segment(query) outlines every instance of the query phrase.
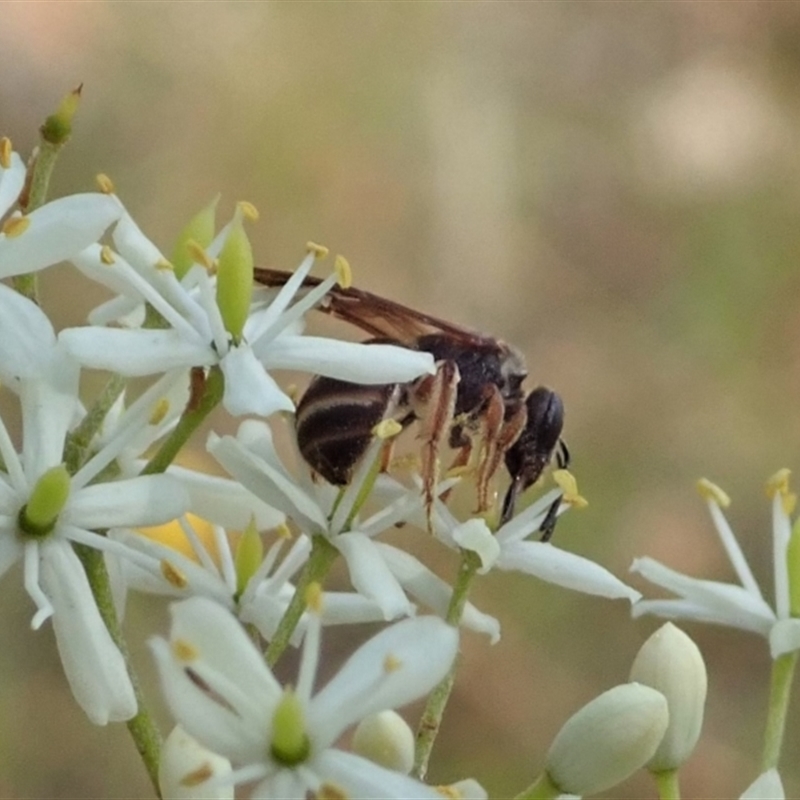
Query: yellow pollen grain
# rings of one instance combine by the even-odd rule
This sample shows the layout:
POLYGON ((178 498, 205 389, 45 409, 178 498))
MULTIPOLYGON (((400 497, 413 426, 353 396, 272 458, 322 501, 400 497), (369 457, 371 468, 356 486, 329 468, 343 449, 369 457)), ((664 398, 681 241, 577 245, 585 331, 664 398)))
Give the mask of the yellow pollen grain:
POLYGON ((107 245, 102 245, 100 253, 100 262, 105 265, 109 266, 114 264, 116 259, 113 250, 107 245))
POLYGON ((333 266, 337 276, 337 281, 340 287, 346 289, 352 287, 352 270, 347 259, 340 255, 337 255, 333 266))
POLYGON ((188 579, 185 574, 174 565, 167 560, 160 561, 160 570, 162 575, 169 584, 179 589, 184 589, 188 584, 188 579))
POLYGON ((185 640, 181 639, 177 639, 171 642, 171 646, 173 654, 179 661, 188 662, 194 661, 199 657, 199 653, 194 646, 185 640))
POLYGON ((99 173, 96 177, 96 184, 102 193, 110 195, 115 193, 115 188, 113 183, 109 176, 103 173, 99 173))
POLYGON ((275 527, 275 531, 276 537, 287 540, 291 540, 293 537, 292 533, 290 529, 286 523, 281 523, 275 527))
POLYGON ((310 583, 305 592, 305 597, 307 609, 319 615, 322 611, 323 605, 323 592, 321 586, 317 581, 310 583))
POLYGON ((448 785, 435 786, 435 791, 449 800, 461 800, 464 796, 455 787, 448 785))
POLYGON ((214 774, 210 762, 205 762, 195 770, 186 774, 179 782, 181 786, 191 787, 195 787, 209 780, 214 774))
POLYGON ((156 262, 154 266, 157 271, 165 272, 172 271, 174 272, 174 266, 167 258, 161 257, 156 262))
POLYGON ((0 140, 0 166, 4 169, 9 169, 11 164, 11 155, 13 150, 11 140, 7 137, 2 137, 0 140))
POLYGON ((259 217, 259 212, 255 205, 247 201, 239 201, 237 204, 238 209, 242 212, 243 217, 251 221, 256 221, 259 217))
POLYGON ((373 429, 373 435, 380 439, 385 440, 393 437, 399 434, 402 430, 402 425, 395 419, 390 418, 380 421, 373 429))
POLYGON ((30 222, 27 217, 19 215, 13 215, 6 220, 2 227, 2 233, 6 235, 9 238, 14 238, 19 236, 25 232, 30 226, 30 222))
POLYGON ((730 497, 718 486, 708 479, 702 478, 697 483, 696 487, 698 492, 703 499, 715 503, 722 508, 727 508, 730 504, 730 497))
POLYGON ((316 800, 349 800, 350 797, 343 788, 327 782, 322 784, 321 784, 315 795, 316 800))
POLYGON ((163 421, 170 409, 170 401, 166 398, 161 398, 155 404, 148 421, 148 424, 153 425, 158 425, 163 421))
POLYGON ((310 241, 306 243, 306 251, 314 255, 318 259, 322 259, 326 257, 329 253, 329 249, 322 245, 310 241))
POLYGON ((562 491, 564 495, 565 500, 570 501, 574 497, 578 497, 579 495, 576 479, 570 471, 565 469, 558 469, 553 472, 553 480, 562 491))
POLYGON ((383 662, 383 668, 386 673, 390 673, 398 671, 402 667, 403 663, 398 657, 390 653, 385 658, 383 662))

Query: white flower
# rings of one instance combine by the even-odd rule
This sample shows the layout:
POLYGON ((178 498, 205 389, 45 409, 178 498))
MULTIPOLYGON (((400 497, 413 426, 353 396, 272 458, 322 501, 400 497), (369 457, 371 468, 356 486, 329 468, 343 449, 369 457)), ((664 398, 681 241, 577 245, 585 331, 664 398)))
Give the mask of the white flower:
MULTIPOLYGON (((269 427, 265 423, 246 421, 240 425, 237 437, 210 435, 208 449, 227 471, 258 497, 286 514, 306 533, 325 537, 344 557, 354 589, 378 605, 385 620, 414 613, 414 607, 406 597, 406 590, 441 614, 445 613, 453 590, 411 555, 374 540, 377 535, 408 519, 416 512, 422 513, 423 495, 418 489, 409 490, 387 476, 381 476, 380 482, 386 506, 363 521, 352 514, 364 481, 383 443, 377 438, 363 458, 349 486, 339 496, 336 487, 313 482, 305 470, 300 471, 301 479, 295 478, 283 464, 274 447, 269 427)), ((497 622, 468 604, 461 622, 496 639, 499 635, 497 622)), ((441 483, 437 491, 445 491, 452 484, 441 483)))
POLYGON ((0 375, 16 372, 23 423, 22 453, 17 452, 1 418, 0 431, 0 577, 17 561, 23 561, 25 587, 38 609, 31 624, 36 629, 51 616, 59 652, 73 693, 92 721, 99 724, 130 718, 137 709, 124 661, 106 629, 93 598, 83 566, 72 549, 71 543, 137 556, 94 531, 118 525, 147 525, 166 521, 184 512, 188 498, 179 481, 169 476, 148 476, 95 485, 91 483, 125 443, 129 431, 121 430, 119 439, 109 443, 70 478, 61 462, 65 438, 78 409, 78 366, 57 346, 49 322, 34 304, 6 287, 0 285, 0 375), (5 325, 9 318, 19 321, 19 327, 5 325), (41 349, 28 349, 31 341, 39 342, 41 349))
MULTIPOLYGON (((448 672, 458 649, 458 633, 436 617, 422 617, 393 624, 358 649, 323 689, 311 695, 319 661, 320 623, 311 619, 294 688, 282 688, 236 620, 220 606, 200 597, 173 604, 170 640, 151 640, 165 695, 174 716, 189 733, 213 751, 230 759, 238 767, 230 778, 236 783, 255 783, 252 798, 291 797, 331 794, 352 798, 441 798, 433 788, 333 747, 340 734, 366 716, 377 711, 402 706, 428 692, 448 672)), ((312 607, 320 600, 311 598, 312 607)))
POLYGON ((567 510, 573 502, 578 503, 579 497, 573 489, 574 481, 564 470, 557 477, 568 487, 551 490, 503 525, 493 534, 483 518, 474 518, 461 523, 441 501, 436 500, 433 517, 433 529, 437 537, 450 547, 471 550, 477 553, 481 560, 482 566, 479 572, 484 573, 493 568, 506 571, 519 571, 556 585, 588 594, 610 598, 622 598, 635 602, 641 595, 595 562, 557 547, 550 542, 530 541, 527 537, 539 532, 554 502, 560 502, 559 515, 567 510))
POLYGON ((659 600, 642 600, 634 605, 632 612, 636 618, 647 613, 671 619, 683 619, 720 624, 758 633, 768 639, 773 658, 800 648, 800 620, 790 616, 789 583, 787 552, 791 530, 790 514, 796 499, 788 490, 789 470, 780 470, 767 484, 772 500, 772 528, 775 593, 775 610, 766 602, 722 510, 729 502, 727 495, 717 486, 704 480, 699 483, 699 490, 706 501, 716 530, 739 580, 739 584, 705 580, 681 574, 648 557, 634 560, 631 569, 655 584, 675 594, 678 598, 659 600))
MULTIPOLYGON (((296 335, 304 313, 314 306, 338 280, 334 273, 289 306, 321 250, 312 246, 291 280, 267 303, 258 303, 251 308, 240 338, 228 333, 215 294, 215 280, 203 266, 195 265, 179 280, 155 245, 147 239, 127 213, 112 231, 118 254, 111 253, 108 248, 89 247, 72 261, 86 274, 124 295, 125 302, 114 310, 130 315, 137 305, 147 301, 171 327, 167 328, 76 328, 63 331, 59 337, 80 364, 132 376, 143 375, 179 368, 219 366, 225 377, 223 404, 232 415, 255 414, 266 416, 279 410, 294 411, 293 403, 269 375, 267 369, 280 368, 307 370, 323 375, 363 383, 404 382, 434 370, 431 355, 389 345, 364 345, 296 335)), ((222 249, 231 226, 222 230, 206 251, 210 258, 216 257, 222 249)))
POLYGON ((773 768, 761 774, 745 791, 741 796, 741 800, 782 800, 786 797, 783 785, 777 770, 773 768))
POLYGON ((164 743, 161 753, 158 780, 162 800, 234 800, 233 785, 209 785, 213 777, 229 775, 231 771, 230 761, 205 748, 178 725, 174 727, 164 743))
POLYGON ((19 155, 12 151, 8 139, 0 139, 0 221, 0 278, 30 273, 72 257, 100 238, 106 229, 121 216, 121 208, 114 198, 98 193, 75 194, 49 202, 27 215, 7 214, 18 198, 25 184, 26 168, 19 155))

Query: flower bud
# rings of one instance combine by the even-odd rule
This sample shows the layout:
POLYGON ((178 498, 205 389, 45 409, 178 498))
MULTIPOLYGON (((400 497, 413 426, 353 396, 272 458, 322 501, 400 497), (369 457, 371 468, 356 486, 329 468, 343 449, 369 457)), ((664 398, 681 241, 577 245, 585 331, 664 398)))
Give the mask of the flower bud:
POLYGON ((352 748, 354 752, 383 767, 405 774, 410 773, 414 762, 414 735, 409 726, 399 714, 392 710, 386 710, 365 717, 356 728, 352 741, 352 748))
POLYGON ((669 716, 667 701, 660 692, 636 682, 617 686, 601 694, 581 709, 567 721, 552 743, 546 759, 546 771, 549 778, 562 793, 581 795, 598 793, 616 785, 628 777, 652 758, 668 726, 669 716))
POLYGON ((694 642, 682 631, 669 621, 648 638, 633 661, 630 679, 658 690, 665 696, 669 709, 669 726, 655 754, 647 766, 652 772, 660 772, 679 768, 688 758, 696 745, 702 726, 707 687, 707 677, 705 665, 701 654, 694 642))
POLYGON ((207 749, 183 730, 180 726, 176 726, 167 738, 162 749, 158 780, 162 800, 234 800, 234 784, 207 786, 209 779, 231 772, 231 764, 229 760, 207 749))
POLYGON ((40 129, 43 140, 51 144, 62 145, 68 140, 72 130, 72 122, 79 105, 82 88, 82 84, 64 97, 53 115, 48 116, 40 129))
POLYGON ((20 512, 19 524, 22 531, 31 536, 38 537, 45 536, 52 531, 60 513, 68 499, 70 491, 70 477, 66 468, 63 464, 52 468, 44 473, 38 480, 34 486, 27 503, 20 512))

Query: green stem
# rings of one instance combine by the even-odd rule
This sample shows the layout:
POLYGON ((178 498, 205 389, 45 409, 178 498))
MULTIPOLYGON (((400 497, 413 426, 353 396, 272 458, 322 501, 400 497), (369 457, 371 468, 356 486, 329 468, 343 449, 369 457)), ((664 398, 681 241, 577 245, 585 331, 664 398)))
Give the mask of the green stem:
POLYGON ((678 769, 674 769, 652 773, 657 786, 658 793, 661 800, 680 800, 681 794, 680 795, 679 774, 678 769))
POLYGON ((771 679, 768 713, 764 739, 764 746, 761 767, 762 773, 773 768, 777 768, 781 753, 791 690, 791 686, 798 658, 798 652, 792 652, 780 656, 773 661, 771 679))
POLYGON ((543 772, 530 786, 515 796, 514 800, 553 800, 563 793, 552 781, 547 772, 543 772))
POLYGON ((146 464, 141 473, 143 475, 163 473, 173 461, 183 446, 222 399, 224 391, 224 376, 219 366, 213 366, 208 370, 197 397, 192 396, 180 419, 170 435, 166 438, 156 453, 146 464))
POLYGON ((158 773, 162 740, 160 733, 146 704, 137 676, 132 667, 130 656, 116 613, 113 601, 109 578, 102 555, 99 551, 82 545, 75 545, 75 549, 83 564, 101 615, 112 638, 124 657, 137 702, 138 713, 126 723, 158 797, 161 797, 158 780, 158 773))
POLYGON ((64 461, 70 473, 75 474, 85 461, 87 451, 92 440, 102 425, 110 409, 125 389, 126 381, 122 376, 114 374, 109 379, 92 407, 84 417, 78 426, 68 435, 64 451, 64 461))
MULTIPOLYGON (((454 685, 458 661, 457 657, 448 673, 433 690, 429 697, 418 726, 416 737, 414 773, 421 781, 425 778, 432 749, 439 732, 443 715, 454 685)), ((472 581, 481 563, 479 557, 475 552, 463 550, 457 577, 445 620, 453 626, 458 626, 463 614, 472 581)))
POLYGON ((306 607, 306 590, 310 584, 315 582, 322 584, 331 566, 339 553, 323 535, 314 535, 312 539, 312 549, 303 571, 299 579, 293 596, 265 653, 266 663, 273 667, 286 648, 306 607))

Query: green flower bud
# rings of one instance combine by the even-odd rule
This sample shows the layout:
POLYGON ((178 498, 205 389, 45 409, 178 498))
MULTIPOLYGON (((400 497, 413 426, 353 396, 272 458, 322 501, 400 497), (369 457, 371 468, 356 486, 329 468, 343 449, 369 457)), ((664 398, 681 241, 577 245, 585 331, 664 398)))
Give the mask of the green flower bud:
POLYGON ((79 105, 82 88, 82 84, 63 98, 54 114, 47 117, 40 130, 43 140, 53 145, 62 145, 67 141, 72 131, 72 122, 79 105))
POLYGON ((274 712, 272 733, 271 754, 277 761, 288 767, 294 766, 308 758, 310 746, 305 727, 304 710, 293 690, 289 687, 285 691, 274 712))
POLYGON ((652 758, 668 726, 669 716, 667 701, 660 692, 636 682, 617 686, 603 693, 574 714, 564 725, 551 746, 546 759, 546 772, 550 780, 563 793, 582 795, 599 793, 618 784, 644 765, 652 758))
POLYGON ((373 762, 388 769, 406 774, 410 773, 414 762, 414 735, 410 727, 398 713, 392 710, 387 710, 367 716, 359 723, 353 735, 352 744, 353 751, 373 762))
POLYGON ((219 194, 192 218, 178 235, 173 251, 171 261, 178 279, 182 278, 195 261, 194 249, 188 246, 191 241, 201 248, 206 248, 212 242, 215 232, 215 213, 219 198, 219 194))
POLYGON ((58 518, 68 499, 70 492, 70 476, 64 464, 52 468, 43 474, 36 483, 32 491, 28 502, 21 510, 19 516, 19 527, 22 532, 32 537, 42 537, 51 533, 54 528, 58 518))
POLYGON ((263 543, 255 525, 255 520, 252 516, 250 522, 237 543, 235 555, 235 568, 237 579, 237 596, 241 595, 250 580, 262 563, 264 554, 263 543))
POLYGON ((647 766, 653 773, 678 769, 690 756, 699 737, 702 726, 707 687, 707 675, 703 658, 695 643, 682 631, 668 621, 647 639, 634 660, 631 671, 631 680, 656 689, 665 696, 669 709, 669 726, 655 754, 647 766))
POLYGON ((236 341, 240 340, 248 314, 253 290, 253 274, 254 260, 251 246, 243 226, 241 212, 237 212, 231 224, 231 228, 219 257, 217 280, 216 298, 226 329, 236 341))

